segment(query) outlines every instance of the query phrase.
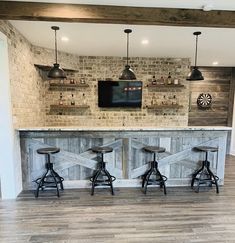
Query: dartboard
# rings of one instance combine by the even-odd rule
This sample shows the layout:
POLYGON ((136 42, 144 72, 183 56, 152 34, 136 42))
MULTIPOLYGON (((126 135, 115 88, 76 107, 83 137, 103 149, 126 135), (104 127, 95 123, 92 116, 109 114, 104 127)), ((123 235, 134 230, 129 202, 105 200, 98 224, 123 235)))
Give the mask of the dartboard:
POLYGON ((198 96, 197 101, 197 103, 199 107, 204 108, 209 108, 211 106, 212 100, 212 96, 208 93, 202 93, 198 96))

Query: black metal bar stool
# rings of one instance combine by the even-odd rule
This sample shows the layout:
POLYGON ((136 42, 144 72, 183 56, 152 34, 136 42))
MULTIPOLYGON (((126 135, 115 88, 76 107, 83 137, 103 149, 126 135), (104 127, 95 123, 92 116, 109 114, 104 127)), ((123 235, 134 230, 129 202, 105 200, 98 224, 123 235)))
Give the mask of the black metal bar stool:
POLYGON ((212 184, 215 184, 216 188, 216 192, 219 193, 219 189, 218 184, 219 177, 215 175, 214 174, 211 170, 210 167, 210 163, 208 160, 208 153, 211 152, 217 152, 219 148, 215 147, 203 146, 199 146, 194 148, 195 149, 199 151, 205 152, 205 159, 202 164, 202 167, 194 173, 193 173, 192 177, 191 186, 193 189, 195 181, 197 181, 197 189, 194 191, 199 192, 200 184, 209 184, 210 187, 212 187, 212 184))
POLYGON ((64 178, 58 175, 58 173, 54 171, 53 167, 53 163, 51 163, 50 159, 50 155, 53 154, 57 153, 61 150, 60 149, 55 147, 51 147, 49 148, 42 148, 37 150, 37 153, 46 155, 46 163, 45 165, 46 171, 43 175, 42 177, 38 178, 33 182, 36 182, 37 184, 37 188, 35 193, 35 197, 38 197, 39 193, 39 189, 44 190, 44 188, 48 187, 57 189, 57 196, 60 197, 58 184, 60 184, 60 187, 62 191, 64 189, 63 184, 64 178))
POLYGON ((105 162, 103 157, 105 153, 109 153, 113 151, 114 150, 110 147, 95 147, 91 148, 92 151, 98 154, 98 156, 101 156, 101 161, 98 162, 98 168, 94 173, 90 180, 92 183, 91 195, 94 195, 94 190, 96 186, 104 185, 109 186, 110 186, 112 196, 113 194, 114 196, 113 184, 112 184, 116 179, 114 176, 110 175, 111 174, 107 171, 105 162))
POLYGON ((150 185, 157 184, 161 186, 159 187, 164 189, 164 194, 166 194, 166 189, 165 182, 167 179, 167 177, 161 174, 159 170, 158 169, 158 163, 156 159, 156 155, 159 153, 161 153, 165 152, 165 148, 154 146, 147 146, 143 148, 146 152, 154 153, 153 154, 153 161, 150 161, 150 169, 141 177, 143 178, 142 183, 142 188, 144 188, 144 192, 146 195, 147 191, 147 186, 150 185), (152 174, 155 174, 155 179, 150 179, 150 178, 152 174))

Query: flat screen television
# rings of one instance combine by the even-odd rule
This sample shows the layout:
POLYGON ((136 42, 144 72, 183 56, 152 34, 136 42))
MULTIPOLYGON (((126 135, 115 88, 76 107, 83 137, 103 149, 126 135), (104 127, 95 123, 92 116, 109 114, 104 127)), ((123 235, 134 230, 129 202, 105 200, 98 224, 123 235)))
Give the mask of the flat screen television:
POLYGON ((141 107, 142 101, 142 81, 98 81, 98 106, 101 107, 141 107))

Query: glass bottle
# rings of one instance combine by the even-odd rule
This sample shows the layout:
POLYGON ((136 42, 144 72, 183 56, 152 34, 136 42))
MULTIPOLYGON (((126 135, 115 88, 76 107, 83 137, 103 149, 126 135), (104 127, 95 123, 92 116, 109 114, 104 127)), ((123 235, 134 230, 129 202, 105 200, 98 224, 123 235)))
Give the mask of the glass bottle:
POLYGON ((155 76, 155 74, 152 78, 152 85, 156 85, 157 83, 155 76))
POLYGON ((170 72, 169 73, 167 80, 167 84, 169 85, 172 84, 172 80, 170 72))
POLYGON ((161 76, 160 80, 160 84, 162 85, 166 84, 165 83, 163 76, 161 76))
POLYGON ((177 105, 178 103, 176 95, 173 95, 173 98, 172 105, 177 105))
POLYGON ((86 105, 86 100, 85 93, 83 93, 82 98, 82 104, 85 105, 86 105))
POLYGON ((63 105, 63 97, 62 93, 60 93, 59 104, 59 105, 63 105))
POLYGON ((86 82, 85 83, 85 78, 83 77, 81 77, 80 82, 80 84, 85 84, 86 82))
POLYGON ((70 84, 75 84, 75 81, 72 77, 70 80, 70 84))
POLYGON ((70 95, 72 96, 71 101, 71 105, 75 105, 74 94, 70 95))

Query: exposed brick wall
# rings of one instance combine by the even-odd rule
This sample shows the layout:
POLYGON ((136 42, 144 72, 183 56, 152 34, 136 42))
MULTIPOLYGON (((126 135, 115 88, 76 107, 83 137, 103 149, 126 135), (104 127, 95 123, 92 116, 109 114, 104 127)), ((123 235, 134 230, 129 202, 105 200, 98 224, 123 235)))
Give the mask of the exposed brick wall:
MULTIPOLYGON (((58 110, 50 111, 50 104, 58 104, 59 101, 60 91, 49 90, 49 81, 45 80, 46 89, 45 94, 45 101, 46 125, 51 126, 122 126, 123 124, 126 126, 185 126, 188 122, 188 84, 185 78, 189 70, 189 59, 185 58, 180 59, 166 58, 150 58, 134 57, 130 59, 130 64, 136 75, 138 80, 143 81, 143 97, 141 109, 119 108, 98 108, 97 92, 97 81, 109 78, 117 80, 120 73, 123 69, 125 64, 125 58, 119 57, 78 56, 66 53, 59 53, 59 62, 63 68, 70 68, 78 70, 77 72, 68 74, 68 80, 63 81, 69 83, 70 78, 75 79, 75 82, 80 82, 81 77, 84 77, 87 84, 89 84, 89 88, 80 88, 75 91, 62 91, 64 103, 69 105, 71 101, 71 95, 73 92, 76 104, 82 104, 83 100, 82 95, 85 94, 86 102, 91 108, 72 112, 65 109, 61 112, 58 110), (175 78, 179 79, 181 84, 186 86, 183 88, 172 88, 170 89, 164 88, 160 90, 147 88, 146 86, 154 75, 158 78, 162 77, 167 78, 169 71, 173 79, 175 78), (177 99, 178 103, 184 107, 180 109, 149 110, 144 107, 153 103, 162 104, 162 102, 172 102, 174 95, 177 99)), ((53 50, 45 50, 44 48, 34 47, 35 56, 40 64, 48 65, 53 63, 53 50)))
POLYGON ((44 125, 45 118, 44 114, 43 91, 44 93, 43 83, 39 82, 38 73, 34 66, 34 56, 32 50, 32 45, 7 21, 0 20, 0 31, 6 35, 8 39, 9 65, 10 77, 10 82, 12 103, 13 121, 14 127, 35 126, 39 126, 44 125))
POLYGON ((97 81, 109 78, 116 80, 123 69, 125 65, 125 58, 119 57, 111 57, 79 56, 71 54, 59 52, 58 59, 60 64, 64 68, 74 69, 79 71, 69 74, 69 78, 74 78, 75 82, 79 82, 81 77, 84 77, 86 82, 90 86, 87 88, 81 88, 74 91, 62 91, 64 102, 70 105, 71 96, 73 92, 76 104, 83 104, 83 92, 86 98, 86 103, 91 108, 70 112, 63 110, 62 114, 58 111, 50 111, 50 104, 58 104, 60 91, 49 90, 49 81, 44 73, 35 68, 34 64, 52 65, 54 62, 54 50, 34 46, 25 39, 8 21, 0 21, 0 31, 4 33, 8 37, 10 74, 12 105, 15 127, 42 126, 122 126, 185 126, 188 122, 188 84, 185 78, 189 69, 189 59, 153 58, 131 57, 130 64, 136 75, 138 80, 143 81, 143 104, 141 109, 114 108, 99 108, 97 104, 97 81), (159 78, 168 76, 168 72, 171 72, 171 76, 180 80, 181 84, 186 86, 182 89, 174 89, 152 90, 146 87, 153 75, 159 78), (144 107, 153 103, 161 104, 166 101, 170 103, 175 95, 182 109, 149 110, 144 107))

